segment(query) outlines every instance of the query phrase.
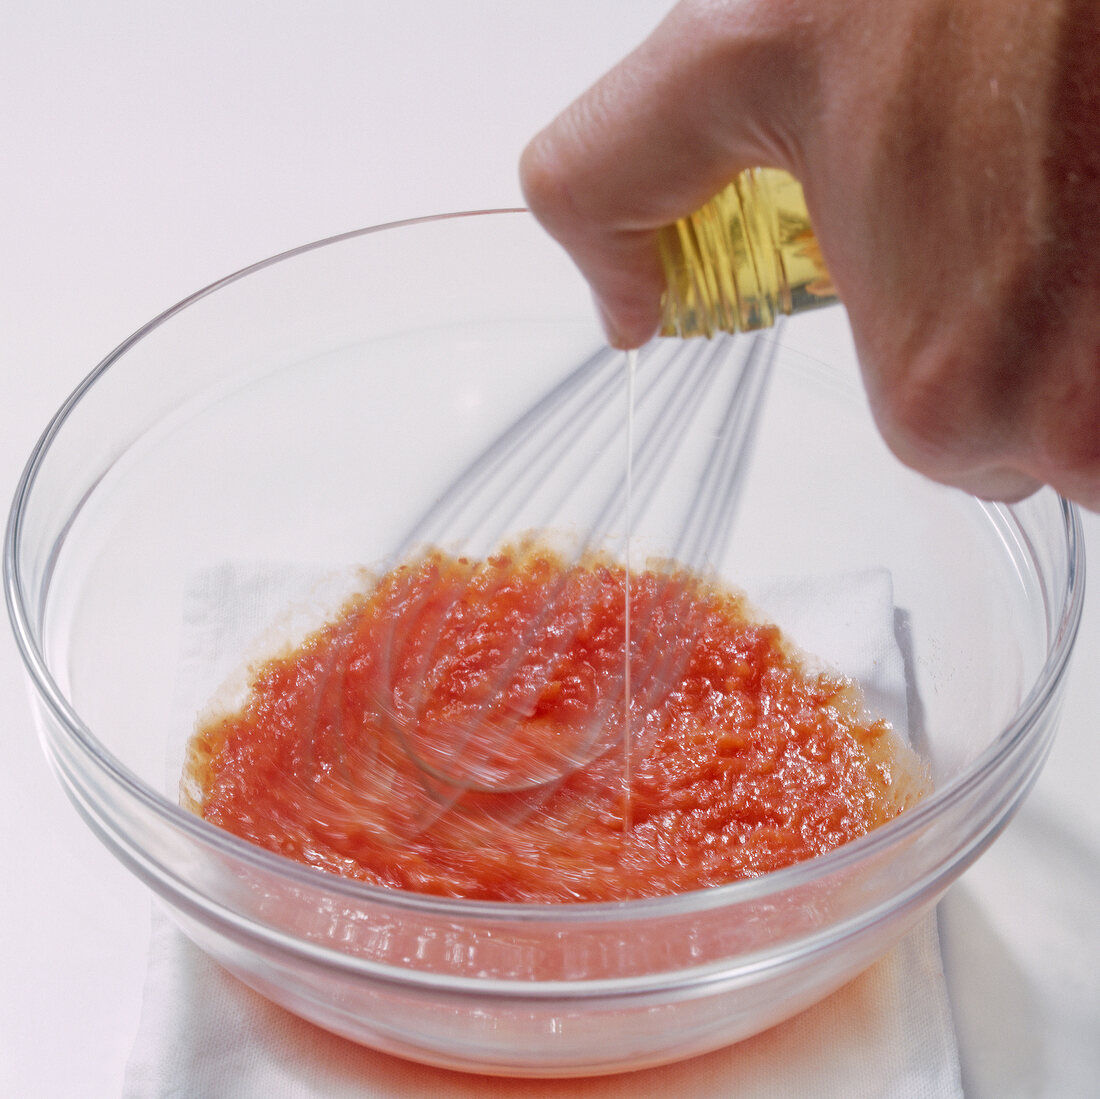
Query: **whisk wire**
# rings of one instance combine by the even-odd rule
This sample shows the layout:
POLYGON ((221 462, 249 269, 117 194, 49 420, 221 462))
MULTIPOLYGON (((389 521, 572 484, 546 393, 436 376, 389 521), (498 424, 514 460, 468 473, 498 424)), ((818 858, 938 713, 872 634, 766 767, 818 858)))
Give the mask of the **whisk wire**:
MULTIPOLYGON (((774 340, 756 336, 718 338, 705 344, 658 340, 639 357, 636 414, 631 511, 635 522, 669 490, 684 511, 673 553, 678 563, 698 571, 716 568, 726 552, 777 345, 774 340), (696 487, 688 497, 682 492, 686 468, 696 487), (695 435, 709 432, 712 442, 701 449, 695 435), (685 441, 703 458, 684 458, 685 441)), ((589 357, 497 437, 453 482, 413 528, 398 553, 429 544, 478 541, 496 545, 536 495, 545 517, 538 527, 551 526, 579 492, 589 501, 589 519, 583 523, 574 559, 604 546, 628 514, 627 485, 621 455, 627 416, 620 400, 625 379, 623 356, 606 349, 589 357), (591 504, 591 481, 609 456, 618 459, 609 487, 591 504), (571 462, 569 476, 549 476, 571 462)), ((618 682, 607 683, 582 730, 561 754, 513 764, 506 770, 494 762, 568 647, 588 609, 583 600, 565 600, 569 568, 546 591, 542 608, 525 626, 513 652, 500 662, 479 701, 457 727, 444 729, 445 752, 424 750, 419 733, 431 670, 461 593, 434 606, 413 668, 402 668, 402 681, 413 684, 401 701, 393 694, 382 700, 395 734, 428 781, 423 827, 439 817, 468 791, 518 795, 530 807, 570 773, 612 748, 628 724, 618 682), (526 680, 517 706, 514 679, 536 641, 542 655, 542 679, 526 680), (510 696, 515 712, 502 708, 510 696)), ((631 673, 634 699, 646 706, 663 693, 683 667, 693 630, 691 595, 670 571, 647 614, 633 615, 634 638, 645 637, 657 607, 677 624, 679 634, 672 644, 639 645, 631 673)), ((396 622, 389 649, 391 685, 412 640, 398 636, 396 622)))
POLYGON ((721 429, 702 468, 702 475, 674 553, 676 560, 695 569, 710 569, 724 555, 737 509, 738 497, 745 476, 767 383, 771 376, 777 345, 774 341, 763 336, 756 336, 742 344, 747 350, 721 417, 721 429))
POLYGON ((503 531, 532 489, 545 479, 544 472, 554 468, 563 453, 605 403, 618 375, 618 355, 607 347, 592 354, 504 430, 456 478, 449 483, 400 544, 393 557, 400 562, 418 547, 459 539, 468 544, 492 521, 503 531))

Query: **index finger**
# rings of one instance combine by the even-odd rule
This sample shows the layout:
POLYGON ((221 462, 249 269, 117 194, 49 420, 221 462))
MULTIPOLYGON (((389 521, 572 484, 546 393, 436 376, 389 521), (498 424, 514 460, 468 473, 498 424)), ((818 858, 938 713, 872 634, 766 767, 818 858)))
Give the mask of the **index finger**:
POLYGON ((802 37, 775 19, 774 5, 685 3, 678 6, 647 40, 565 110, 529 144, 521 159, 521 182, 531 211, 568 251, 592 287, 611 342, 620 347, 637 346, 652 336, 658 325, 664 280, 656 245, 656 230, 699 208, 744 168, 762 164, 797 171, 797 142, 792 139, 794 111, 788 109, 811 74, 802 37))

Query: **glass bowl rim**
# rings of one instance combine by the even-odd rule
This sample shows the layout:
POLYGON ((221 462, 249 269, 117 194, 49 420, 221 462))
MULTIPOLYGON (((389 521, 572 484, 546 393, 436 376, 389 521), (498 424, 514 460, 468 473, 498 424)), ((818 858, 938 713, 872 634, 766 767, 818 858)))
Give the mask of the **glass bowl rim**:
POLYGON ((749 902, 829 877, 913 833, 1002 768, 1021 750, 1064 677, 1081 619, 1084 595, 1084 540, 1079 508, 1058 496, 1067 563, 1066 595, 1044 664, 1011 721, 963 773, 881 827, 830 852, 760 876, 705 889, 657 897, 603 902, 534 903, 473 900, 409 892, 370 885, 302 864, 252 844, 197 817, 144 782, 101 744, 71 705, 50 672, 23 595, 18 552, 24 516, 40 468, 64 423, 92 386, 137 343, 198 301, 248 276, 314 251, 382 232, 463 219, 531 214, 519 206, 429 215, 378 224, 326 237, 265 258, 212 282, 170 306, 131 334, 90 371, 54 413, 30 454, 17 486, 6 525, 3 554, 3 579, 8 615, 20 655, 36 693, 63 731, 114 785, 170 827, 220 854, 300 885, 383 907, 414 910, 422 914, 499 921, 572 923, 597 919, 646 920, 749 902))

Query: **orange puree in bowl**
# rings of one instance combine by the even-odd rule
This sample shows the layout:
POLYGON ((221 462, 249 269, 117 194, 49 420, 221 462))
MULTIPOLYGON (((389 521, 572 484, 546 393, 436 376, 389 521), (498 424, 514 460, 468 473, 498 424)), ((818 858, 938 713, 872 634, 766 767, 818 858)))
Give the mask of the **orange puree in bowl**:
POLYGON ((433 552, 389 572, 298 648, 258 669, 243 707, 200 728, 191 744, 183 801, 208 821, 263 847, 313 866, 373 884, 424 893, 514 901, 598 901, 681 892, 755 876, 834 849, 892 818, 920 797, 926 784, 919 761, 883 721, 865 716, 859 688, 837 675, 809 670, 776 628, 755 618, 740 596, 678 569, 651 568, 630 577, 632 634, 629 721, 624 706, 624 569, 600 558, 568 565, 546 548, 530 544, 478 562, 433 552))

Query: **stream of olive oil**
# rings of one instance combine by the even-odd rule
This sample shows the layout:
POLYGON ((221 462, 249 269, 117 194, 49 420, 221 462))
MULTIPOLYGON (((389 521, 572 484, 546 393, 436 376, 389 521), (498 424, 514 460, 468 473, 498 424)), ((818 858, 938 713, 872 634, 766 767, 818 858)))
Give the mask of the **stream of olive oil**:
POLYGON ((637 362, 637 350, 626 351, 626 419, 624 595, 623 746, 623 829, 626 834, 632 826, 632 800, 631 793, 633 764, 631 714, 631 607, 630 603, 633 484, 633 472, 635 381, 637 362))

